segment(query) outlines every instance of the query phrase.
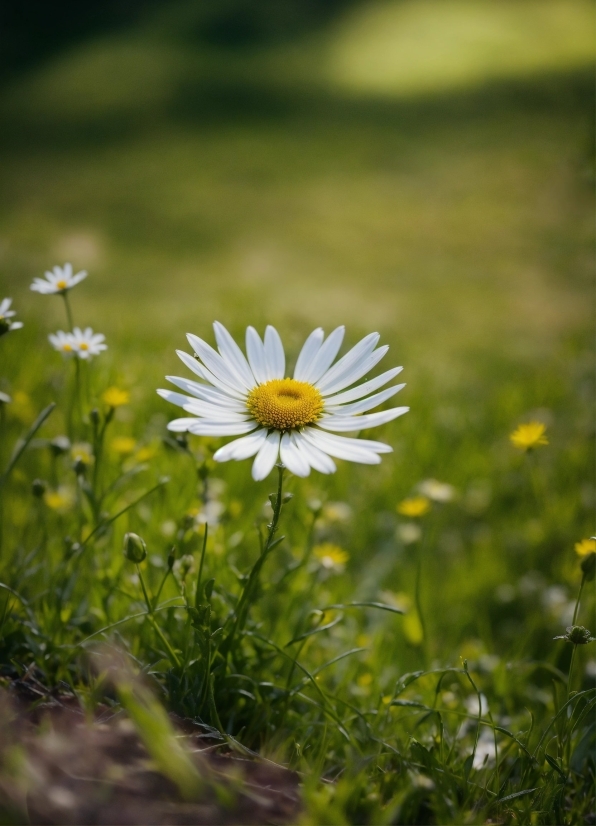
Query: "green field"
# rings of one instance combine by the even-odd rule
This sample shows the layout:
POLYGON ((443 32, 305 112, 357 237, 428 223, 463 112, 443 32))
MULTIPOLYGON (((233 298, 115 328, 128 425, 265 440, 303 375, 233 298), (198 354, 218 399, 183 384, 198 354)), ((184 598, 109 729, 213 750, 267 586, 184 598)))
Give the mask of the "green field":
MULTIPOLYGON (((89 666, 89 653, 107 639, 127 652, 169 710, 211 726, 227 750, 243 746, 301 773, 305 823, 469 823, 576 824, 593 822, 595 656, 593 647, 552 640, 571 624, 582 573, 574 544, 594 533, 592 45, 583 41, 593 13, 584 3, 543 3, 447 3, 411 3, 361 4, 320 30, 286 42, 234 50, 190 47, 182 38, 185 5, 153 12, 132 30, 82 42, 5 86, 0 98, 3 111, 0 224, 0 298, 10 295, 25 327, 0 339, 0 390, 13 400, 1 406, 0 469, 7 468, 14 444, 48 403, 58 403, 1 486, 0 679, 7 685, 31 666, 44 686, 71 685, 88 709, 105 697, 106 687, 89 666), (285 477, 293 497, 280 514, 284 540, 266 560, 244 629, 217 655, 237 617, 238 598, 272 514, 267 499, 277 481, 252 482, 249 461, 217 465, 210 457, 221 440, 194 437, 181 447, 165 429, 177 411, 154 393, 168 374, 189 376, 175 355, 190 331, 213 343, 212 321, 222 321, 242 343, 246 326, 278 328, 291 364, 311 329, 346 324, 346 349, 374 329, 391 348, 379 369, 404 364, 406 417, 361 435, 389 442, 395 450, 374 467, 340 462, 335 476, 285 477), (47 334, 67 327, 61 299, 28 291, 33 278, 67 260, 90 276, 70 293, 75 323, 105 333, 109 350, 82 368, 80 409, 74 398, 75 369, 47 343, 47 334), (211 515, 202 582, 212 579, 210 623, 225 632, 208 643, 207 619, 192 614, 206 513, 211 515), (404 516, 397 507, 430 478, 452 486, 450 497, 419 516, 404 516), (125 531, 141 534, 149 550, 140 570, 151 594, 167 605, 148 617, 138 574, 121 550, 125 531), (544 422, 549 443, 524 454, 508 438, 520 422, 544 422), (91 445, 91 463, 77 475, 70 450, 54 456, 48 441, 63 434, 91 445), (170 547, 195 559, 185 590, 167 568, 170 547), (101 394, 114 384, 131 394, 99 436, 108 409, 101 394), (115 521, 109 520, 166 477, 170 479, 115 521), (405 614, 370 607, 321 609, 348 603, 381 603, 405 614), (329 542, 343 561, 326 568, 329 542), (420 37, 413 61, 400 49, 420 37)), ((594 631, 593 582, 584 589, 577 623, 594 631)))

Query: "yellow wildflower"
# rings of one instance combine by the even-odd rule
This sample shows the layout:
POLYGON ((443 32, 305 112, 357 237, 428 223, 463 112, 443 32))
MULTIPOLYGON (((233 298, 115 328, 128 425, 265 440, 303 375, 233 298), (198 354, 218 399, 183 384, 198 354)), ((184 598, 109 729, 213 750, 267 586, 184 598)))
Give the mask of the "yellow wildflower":
POLYGON ((123 390, 115 386, 111 386, 102 394, 102 400, 110 407, 114 408, 128 404, 130 399, 130 395, 128 391, 123 390))
POLYGON ((592 537, 583 539, 579 542, 575 543, 575 550, 578 555, 582 557, 589 555, 591 553, 596 553, 596 538, 592 537))
POLYGON ((345 564, 349 559, 349 554, 339 546, 328 542, 326 542, 315 546, 313 550, 314 554, 319 560, 322 566, 327 569, 341 570, 345 564))
POLYGON ((155 457, 157 453, 157 448, 151 445, 147 445, 139 449, 134 458, 138 462, 140 463, 148 461, 155 457))
POLYGON ((366 672, 362 674, 357 678, 357 684, 362 687, 370 686, 373 681, 373 677, 370 672, 366 672))
POLYGON ((545 435, 546 429, 546 424, 536 421, 519 425, 510 435, 510 440, 515 447, 525 452, 533 449, 537 446, 549 444, 548 440, 545 435))
POLYGON ((62 487, 62 486, 55 490, 48 490, 44 495, 43 499, 46 505, 51 509, 59 513, 64 513, 68 511, 74 503, 74 493, 70 488, 62 487))
POLYGON ((430 502, 428 498, 424 496, 413 496, 405 499, 397 505, 397 512, 402 515, 413 518, 420 517, 427 513, 430 509, 430 502))
POLYGON ((127 436, 120 436, 114 438, 111 442, 110 447, 113 452, 123 456, 132 453, 135 449, 136 445, 136 441, 134 438, 127 436))
POLYGON ((35 410, 28 394, 20 390, 13 392, 12 403, 10 410, 13 415, 20 421, 24 423, 29 423, 35 418, 35 410))

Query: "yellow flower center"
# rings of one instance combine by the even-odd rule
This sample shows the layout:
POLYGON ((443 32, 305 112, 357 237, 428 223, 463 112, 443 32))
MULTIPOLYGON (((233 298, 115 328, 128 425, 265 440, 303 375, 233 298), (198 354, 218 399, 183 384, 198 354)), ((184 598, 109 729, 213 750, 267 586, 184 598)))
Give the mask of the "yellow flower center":
POLYGON ((60 290, 63 290, 67 288, 67 282, 64 280, 60 280, 56 283, 56 287, 60 290))
POLYGON ((62 348, 63 348, 64 351, 68 352, 72 351, 72 346, 68 343, 64 343, 62 348))
POLYGON ((89 345, 85 342, 81 342, 79 345, 79 349, 85 351, 89 349, 89 345))
POLYGON ((286 378, 284 379, 273 379, 258 386, 251 391, 247 400, 247 406, 250 412, 259 424, 265 427, 284 431, 302 427, 315 422, 319 417, 323 408, 323 400, 318 390, 309 383, 286 378))

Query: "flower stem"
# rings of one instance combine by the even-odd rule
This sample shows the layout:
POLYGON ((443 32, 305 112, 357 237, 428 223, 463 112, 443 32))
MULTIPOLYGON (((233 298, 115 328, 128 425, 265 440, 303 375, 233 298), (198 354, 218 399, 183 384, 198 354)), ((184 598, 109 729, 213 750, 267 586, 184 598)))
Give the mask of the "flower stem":
POLYGON ((575 625, 579 610, 582 593, 586 577, 585 572, 582 577, 578 594, 576 601, 572 622, 572 625, 575 625))
POLYGON ((567 700, 569 701, 571 695, 571 691, 573 671, 574 664, 578 645, 573 643, 573 646, 569 668, 568 674, 567 689, 567 700))
POLYGON ((72 424, 73 431, 70 435, 72 441, 74 438, 74 434, 82 427, 83 419, 81 395, 81 382, 80 363, 79 359, 75 354, 74 359, 75 370, 73 398, 73 406, 76 412, 77 422, 72 424))
POLYGON ((67 321, 70 333, 73 329, 73 320, 72 313, 68 297, 68 293, 65 289, 61 294, 64 301, 65 308, 67 317, 67 321))
POLYGON ((285 466, 281 463, 277 465, 278 471, 278 488, 274 503, 272 520, 268 527, 268 534, 261 553, 249 575, 239 600, 235 612, 236 616, 231 630, 222 647, 225 652, 229 652, 233 640, 237 633, 242 631, 246 622, 250 605, 258 584, 260 572, 267 557, 272 550, 283 538, 275 540, 275 536, 278 528, 282 505, 283 477, 285 466))
POLYGON ((175 667, 180 668, 180 661, 178 657, 165 636, 155 621, 153 614, 154 609, 146 588, 140 567, 137 563, 137 570, 141 586, 148 611, 148 618, 152 627, 163 643, 166 648, 170 658, 175 667))
POLYGON ((201 597, 200 591, 201 587, 204 561, 206 549, 208 534, 208 524, 209 523, 205 522, 205 528, 202 547, 199 569, 196 589, 195 600, 195 607, 198 608, 200 603, 201 597))

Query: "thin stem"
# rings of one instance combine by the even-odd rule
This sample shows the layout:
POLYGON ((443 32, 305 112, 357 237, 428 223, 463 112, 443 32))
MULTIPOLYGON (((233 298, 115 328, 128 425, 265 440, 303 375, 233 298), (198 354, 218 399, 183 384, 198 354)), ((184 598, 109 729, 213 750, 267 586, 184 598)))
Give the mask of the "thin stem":
POLYGON ((232 641, 237 633, 243 630, 247 617, 251 598, 256 589, 260 572, 268 555, 283 537, 276 541, 275 537, 278 527, 282 506, 283 478, 285 467, 282 463, 277 465, 278 471, 278 488, 274 506, 272 520, 268 527, 268 534, 261 553, 250 573, 238 602, 235 613, 236 617, 233 625, 223 647, 226 652, 230 650, 232 641))
POLYGON ((209 523, 205 522, 205 528, 203 541, 200 562, 197 583, 195 598, 195 607, 198 608, 200 601, 200 592, 201 586, 204 561, 207 543, 208 533, 208 524, 209 523))
POLYGON ((79 358, 75 355, 74 359, 75 369, 75 385, 74 390, 75 404, 79 421, 78 424, 82 427, 83 419, 81 393, 81 371, 79 358))
POLYGON ((73 327, 73 319, 67 291, 65 289, 61 294, 63 298, 67 317, 67 321, 69 329, 72 333, 73 327))
POLYGON ((572 625, 575 625, 579 610, 582 593, 586 577, 585 572, 582 577, 578 594, 576 601, 572 622, 572 625))
POLYGON ((571 691, 573 671, 574 664, 578 645, 573 644, 573 648, 570 663, 568 675, 567 686, 567 700, 569 700, 571 696, 571 691))
POLYGON ((176 667, 180 668, 180 662, 175 652, 167 639, 155 621, 153 614, 154 609, 153 604, 148 594, 139 564, 136 565, 141 586, 148 611, 148 618, 154 630, 160 638, 167 650, 171 660, 176 667))

